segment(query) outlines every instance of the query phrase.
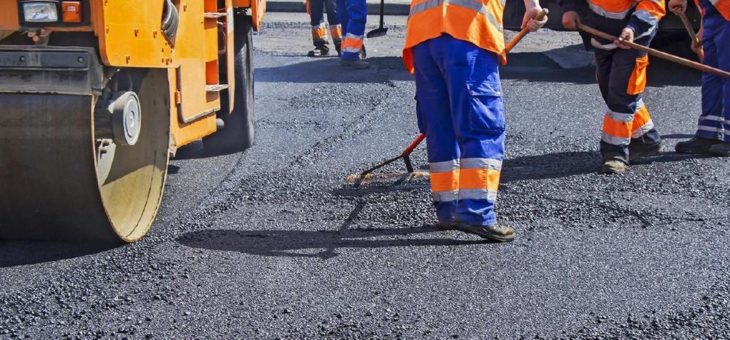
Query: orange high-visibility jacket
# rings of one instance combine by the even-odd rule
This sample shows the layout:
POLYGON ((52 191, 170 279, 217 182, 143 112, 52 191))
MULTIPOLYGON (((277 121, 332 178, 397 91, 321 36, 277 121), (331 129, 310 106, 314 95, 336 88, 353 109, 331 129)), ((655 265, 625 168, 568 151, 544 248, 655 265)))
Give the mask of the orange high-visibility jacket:
POLYGON ((403 53, 404 64, 409 72, 414 73, 412 48, 423 42, 440 36, 445 33, 457 39, 470 42, 479 47, 497 54, 501 56, 502 64, 506 63, 505 45, 503 31, 503 13, 505 0, 412 0, 407 27, 406 41, 403 53))

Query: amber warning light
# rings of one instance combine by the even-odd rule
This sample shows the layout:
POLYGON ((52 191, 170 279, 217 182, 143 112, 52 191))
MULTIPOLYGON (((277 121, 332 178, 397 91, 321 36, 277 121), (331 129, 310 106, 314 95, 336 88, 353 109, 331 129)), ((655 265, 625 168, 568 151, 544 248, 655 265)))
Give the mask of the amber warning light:
POLYGON ((62 1, 62 15, 64 23, 82 23, 82 10, 81 6, 80 1, 62 1))

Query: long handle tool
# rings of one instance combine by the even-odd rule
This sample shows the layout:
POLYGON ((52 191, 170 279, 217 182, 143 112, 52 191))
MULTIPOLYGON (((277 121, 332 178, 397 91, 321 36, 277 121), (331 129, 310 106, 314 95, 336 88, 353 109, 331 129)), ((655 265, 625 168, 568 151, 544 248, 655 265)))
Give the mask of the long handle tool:
MULTIPOLYGON (((730 72, 725 71, 715 68, 687 59, 683 58, 635 43, 631 42, 623 41, 623 44, 630 47, 630 48, 646 52, 650 55, 658 58, 663 59, 685 66, 696 69, 703 72, 721 77, 730 78, 730 72)), ((579 23, 578 28, 585 32, 600 38, 611 41, 619 40, 617 39, 619 38, 585 25, 579 23)))
MULTIPOLYGON (((524 28, 514 37, 509 41, 505 48, 507 54, 529 33, 529 28, 524 28)), ((543 8, 536 16, 534 20, 541 21, 549 14, 549 10, 547 8, 543 8)))
POLYGON ((381 37, 386 35, 388 31, 388 28, 385 28, 384 19, 384 4, 385 0, 381 0, 380 7, 380 27, 367 33, 367 38, 372 38, 381 37))
POLYGON ((425 134, 419 133, 415 139, 411 143, 400 155, 396 157, 383 162, 365 171, 360 174, 360 178, 363 178, 374 171, 398 160, 402 158, 404 160, 408 173, 413 173, 414 170, 410 159, 410 155, 421 142, 425 139, 425 134))
POLYGON ((704 60, 704 54, 702 50, 702 43, 699 38, 693 27, 691 22, 685 13, 678 14, 691 39, 693 46, 697 49, 699 58, 704 60))

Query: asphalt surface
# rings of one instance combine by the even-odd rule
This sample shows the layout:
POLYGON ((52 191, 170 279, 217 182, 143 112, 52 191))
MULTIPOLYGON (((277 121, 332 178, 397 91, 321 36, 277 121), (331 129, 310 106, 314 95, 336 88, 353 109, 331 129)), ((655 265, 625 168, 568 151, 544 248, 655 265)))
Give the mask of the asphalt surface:
MULTIPOLYGON (((564 61, 565 47, 580 41, 571 33, 542 32, 527 38, 502 72, 508 123, 508 149, 498 207, 499 219, 516 227, 519 239, 509 244, 486 243, 475 237, 435 228, 427 180, 377 181, 356 187, 344 179, 400 152, 417 133, 413 81, 403 70, 399 58, 405 18, 389 18, 390 36, 367 42, 373 68, 366 71, 342 71, 334 58, 306 58, 308 27, 297 15, 270 15, 266 29, 256 37, 257 144, 245 153, 208 157, 199 142, 181 151, 171 165, 164 204, 152 233, 138 244, 109 249, 80 245, 16 242, 0 244, 0 338, 242 338, 246 339, 485 338, 730 338, 730 195, 727 159, 680 156, 672 152, 674 144, 693 133, 700 104, 699 75, 676 66, 654 62, 645 100, 666 143, 663 154, 633 166, 622 176, 599 176, 598 138, 604 109, 590 67, 562 68, 585 64, 585 60, 564 61)), ((424 147, 413 155, 418 169, 426 169, 424 147)), ((399 174, 404 166, 395 163, 382 171, 399 174)))

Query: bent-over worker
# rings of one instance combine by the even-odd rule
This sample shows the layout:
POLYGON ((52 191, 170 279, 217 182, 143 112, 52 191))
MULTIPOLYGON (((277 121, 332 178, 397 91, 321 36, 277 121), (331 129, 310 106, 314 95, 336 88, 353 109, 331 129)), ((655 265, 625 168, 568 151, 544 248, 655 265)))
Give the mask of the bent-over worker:
MULTIPOLYGON (((643 157, 659 154, 661 146, 661 140, 642 97, 647 81, 646 72, 649 62, 647 53, 631 49, 617 41, 608 41, 593 37, 589 42, 595 50, 596 75, 600 90, 608 109, 604 116, 602 137, 600 144, 603 165, 601 171, 608 174, 623 173, 631 162, 643 157)), ((667 12, 663 0, 560 0, 560 5, 565 12, 563 16, 563 24, 567 29, 576 30, 579 23, 583 22, 587 25, 618 37, 622 40, 648 46, 656 34, 659 22, 667 12), (586 17, 580 18, 577 11, 580 2, 587 3, 589 9, 586 17)))

